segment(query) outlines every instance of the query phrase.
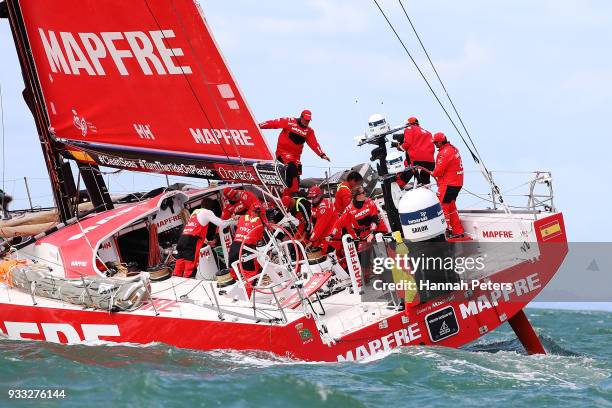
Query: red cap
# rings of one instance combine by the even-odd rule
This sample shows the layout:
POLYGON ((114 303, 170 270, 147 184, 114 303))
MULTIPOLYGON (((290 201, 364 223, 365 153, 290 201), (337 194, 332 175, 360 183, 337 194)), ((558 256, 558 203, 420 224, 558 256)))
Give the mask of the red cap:
POLYGON ((407 121, 408 124, 416 124, 418 123, 418 119, 415 117, 409 117, 407 121))
POLYGON ((445 134, 441 132, 440 132, 433 134, 433 141, 434 143, 443 142, 447 140, 445 134))
POLYGON ((318 186, 311 186, 308 192, 307 198, 313 198, 318 197, 322 195, 322 191, 320 187, 318 186))
POLYGON ((292 202, 292 198, 290 196, 284 195, 283 197, 282 195, 281 201, 284 207, 288 208, 290 207, 292 202))
POLYGON ((312 119, 312 115, 310 110, 303 110, 301 114, 301 118, 305 119, 306 120, 310 120, 312 119))
POLYGON ((238 192, 238 191, 232 188, 228 187, 223 190, 223 194, 226 198, 231 200, 235 198, 238 192))

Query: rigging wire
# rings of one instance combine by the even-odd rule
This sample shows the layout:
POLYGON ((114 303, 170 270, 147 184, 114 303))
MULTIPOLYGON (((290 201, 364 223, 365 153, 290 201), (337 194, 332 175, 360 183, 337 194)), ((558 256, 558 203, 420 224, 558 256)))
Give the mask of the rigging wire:
POLYGON ((417 31, 402 2, 402 0, 398 0, 401 7, 420 45, 426 56, 429 63, 433 70, 450 104, 462 127, 476 154, 482 163, 482 156, 480 155, 476 146, 472 139, 470 134, 465 125, 453 101, 432 60, 417 31))
MULTIPOLYGON (((206 80, 205 72, 198 58, 195 58, 198 70, 204 81, 210 97, 214 104, 217 112, 220 117, 223 124, 224 128, 228 128, 225 118, 215 98, 210 89, 210 82, 206 80)), ((182 74, 186 81, 195 100, 210 126, 214 128, 214 126, 195 89, 184 71, 182 74)), ((194 48, 186 32, 185 27, 173 1, 172 4, 172 8, 177 19, 185 36, 186 40, 194 55, 196 55, 194 48)), ((244 170, 248 170, 234 140, 231 137, 230 140, 244 170)), ((147 0, 144 1, 151 15, 159 29, 162 30, 157 18, 147 0)), ((229 162, 230 157, 224 146, 221 143, 219 144, 229 162)), ((177 58, 172 48, 170 48, 174 57, 177 58)))
MULTIPOLYGON (((192 84, 183 70, 181 68, 182 75, 185 79, 190 90, 200 110, 203 114, 207 122, 212 126, 212 122, 202 104, 192 84)), ((161 26, 158 20, 150 6, 148 1, 145 0, 145 3, 150 14, 159 30, 163 31, 161 26)), ((227 159, 229 159, 229 155, 221 143, 220 145, 227 159)), ((176 60, 177 56, 174 52, 174 49, 170 47, 170 51, 172 52, 172 55, 176 60)), ((163 39, 167 39, 164 34, 163 39)))
MULTIPOLYGON (((505 212, 509 212, 508 208, 504 203, 503 197, 499 188, 495 183, 489 170, 486 168, 479 155, 471 149, 477 150, 468 132, 467 134, 472 146, 471 148, 464 136, 433 88, 429 81, 412 55, 401 38, 399 34, 379 4, 377 0, 372 0, 375 4, 391 29, 400 43, 432 94, 442 109, 473 158, 474 162, 478 164, 485 179, 490 185, 494 193, 497 197, 505 212)), ((455 112, 458 116, 461 123, 463 123, 456 109, 455 112)), ((417 32, 417 34, 420 44, 424 47, 417 32)), ((408 15, 402 3, 402 7, 407 17, 408 15)), ((445 87, 443 88, 450 99, 445 87)), ((454 105, 451 99, 451 104, 454 109, 454 105)), ((428 53, 425 51, 427 56, 430 61, 428 53)), ((440 77, 434 67, 437 76, 440 77)))
POLYGON ((401 38, 399 34, 379 4, 377 0, 373 0, 373 1, 379 10, 405 51, 432 94, 459 135, 463 141, 466 147, 472 156, 473 160, 477 163, 481 162, 472 150, 461 132, 448 112, 446 108, 440 99, 427 78, 414 58, 401 38))

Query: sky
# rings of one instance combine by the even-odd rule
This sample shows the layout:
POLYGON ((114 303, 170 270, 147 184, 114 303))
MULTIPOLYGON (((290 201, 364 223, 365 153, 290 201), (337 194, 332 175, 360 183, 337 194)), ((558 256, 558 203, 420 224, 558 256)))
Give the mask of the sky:
MULTIPOLYGON (((494 175, 500 187, 510 195, 525 193, 530 170, 549 170, 553 172, 556 207, 563 212, 571 241, 609 241, 610 222, 606 204, 612 200, 609 183, 611 140, 608 122, 612 108, 612 3, 608 1, 569 0, 471 1, 461 2, 442 0, 423 2, 403 0, 406 7, 488 168, 505 172, 494 175)), ((199 1, 222 51, 258 121, 297 115, 304 107, 313 110, 312 125, 323 148, 332 159, 332 167, 348 167, 368 160, 370 148, 356 148, 353 138, 364 131, 369 114, 384 113, 392 124, 400 124, 410 116, 418 117, 423 127, 435 132, 442 131, 461 149, 467 171, 466 189, 486 194, 487 188, 456 133, 399 44, 372 0, 212 1, 199 1)), ((51 194, 32 118, 20 95, 23 85, 7 20, 0 21, 0 83, 2 90, 4 129, 4 188, 16 198, 15 208, 28 206, 22 179, 27 176, 35 205, 51 205, 51 194)), ((426 60, 396 0, 380 1, 425 73, 433 79, 426 60)), ((110 190, 146 189, 164 181, 127 173, 109 177, 110 190)), ((304 154, 305 176, 320 176, 328 164, 309 151, 304 154)), ((459 207, 477 207, 487 204, 465 193, 458 202, 459 207)), ((276 145, 277 131, 264 131, 272 147, 276 145)), ((508 197, 524 204, 525 197, 508 197)))

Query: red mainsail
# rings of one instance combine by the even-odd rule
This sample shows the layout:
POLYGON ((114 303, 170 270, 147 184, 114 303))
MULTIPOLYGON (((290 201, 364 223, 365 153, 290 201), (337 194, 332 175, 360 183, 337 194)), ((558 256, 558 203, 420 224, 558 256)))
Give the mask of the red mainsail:
POLYGON ((43 4, 35 0, 18 0, 22 22, 26 31, 52 133, 77 160, 113 167, 180 175, 249 181, 244 172, 252 173, 252 163, 273 160, 273 156, 248 106, 224 60, 197 4, 192 0, 61 0, 43 4))

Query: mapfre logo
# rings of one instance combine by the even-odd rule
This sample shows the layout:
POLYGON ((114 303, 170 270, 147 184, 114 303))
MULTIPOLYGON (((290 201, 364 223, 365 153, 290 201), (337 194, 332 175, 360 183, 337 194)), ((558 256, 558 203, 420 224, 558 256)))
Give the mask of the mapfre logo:
MULTIPOLYGON (((5 335, 11 339, 38 340, 45 340, 50 342, 74 344, 84 341, 93 341, 104 340, 100 337, 116 337, 120 336, 119 326, 112 324, 84 324, 52 323, 16 322, 8 321, 4 321, 5 335)), ((0 333, 2 333, 2 328, 0 325, 0 333)))

